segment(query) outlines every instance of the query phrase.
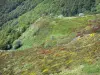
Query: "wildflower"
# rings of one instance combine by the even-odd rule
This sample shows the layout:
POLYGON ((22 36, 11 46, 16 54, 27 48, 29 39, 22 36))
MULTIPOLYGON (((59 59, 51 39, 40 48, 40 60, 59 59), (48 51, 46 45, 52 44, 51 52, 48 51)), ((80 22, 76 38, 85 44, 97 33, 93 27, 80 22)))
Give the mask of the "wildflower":
POLYGON ((80 36, 81 38, 83 35, 83 33, 79 32, 78 31, 76 37, 80 36))
POLYGON ((81 39, 79 35, 77 38, 77 40, 80 40, 81 39))
POLYGON ((90 34, 91 37, 95 36, 94 35, 94 33, 90 34))

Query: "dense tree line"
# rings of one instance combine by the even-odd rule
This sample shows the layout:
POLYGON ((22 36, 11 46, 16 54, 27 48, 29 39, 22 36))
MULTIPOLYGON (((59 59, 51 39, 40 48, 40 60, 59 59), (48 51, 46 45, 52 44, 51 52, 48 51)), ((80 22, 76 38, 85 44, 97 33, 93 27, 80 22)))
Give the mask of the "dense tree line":
POLYGON ((7 0, 5 5, 0 8, 0 26, 4 24, 6 22, 14 19, 17 18, 26 12, 29 11, 34 8, 37 4, 41 2, 43 0, 7 0))
MULTIPOLYGON (((47 2, 51 2, 46 0, 7 0, 5 6, 4 4, 1 8, 0 6, 0 26, 4 24, 6 22, 15 18, 17 18, 26 12, 32 10, 30 9, 34 9, 37 4, 43 1, 47 2)), ((51 0, 52 3, 53 2, 51 6, 51 8, 53 4, 54 4, 58 5, 56 6, 59 7, 59 5, 62 10, 61 11, 63 15, 67 16, 76 15, 77 13, 86 12, 96 12, 96 8, 99 12, 99 10, 98 10, 100 5, 99 3, 100 1, 98 0, 51 0), (55 3, 59 3, 57 4, 55 3), (97 9, 96 7, 97 5, 97 9)), ((50 11, 53 13, 53 7, 50 11)))
POLYGON ((95 12, 96 11, 95 8, 95 0, 69 0, 71 1, 67 0, 66 1, 63 5, 64 6, 63 13, 64 15, 68 16, 75 15, 79 13, 88 12, 88 11, 91 12, 95 12))

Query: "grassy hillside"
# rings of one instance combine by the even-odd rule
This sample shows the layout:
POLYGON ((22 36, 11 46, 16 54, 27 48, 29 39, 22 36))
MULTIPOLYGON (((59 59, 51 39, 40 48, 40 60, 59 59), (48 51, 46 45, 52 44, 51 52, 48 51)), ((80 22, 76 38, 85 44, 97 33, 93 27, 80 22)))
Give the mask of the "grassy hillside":
POLYGON ((39 18, 44 15, 54 15, 52 16, 59 15, 70 16, 75 15, 81 12, 83 12, 87 13, 87 12, 91 13, 98 12, 99 14, 99 0, 87 0, 89 1, 85 0, 84 1, 84 2, 80 0, 61 0, 63 1, 59 0, 33 0, 35 1, 31 0, 17 0, 11 1, 13 0, 7 0, 6 4, 0 8, 0 27, 1 25, 0 30, 0 49, 4 49, 7 50, 11 49, 12 45, 13 42, 20 37, 23 32, 25 32, 28 27, 32 24, 39 18), (10 48, 7 47, 10 46, 10 48), (97 5, 97 9, 96 7, 97 5))
POLYGON ((0 58, 0 75, 100 75, 100 13, 100 0, 6 0, 4 5, 0 6, 0 58), (79 17, 78 15, 79 13, 84 13, 85 15, 86 16, 79 17))
POLYGON ((94 74, 99 75, 100 73, 100 65, 99 61, 100 59, 99 57, 100 53, 99 49, 100 45, 99 44, 98 45, 99 41, 93 39, 99 39, 100 37, 100 35, 96 33, 92 38, 90 34, 86 35, 79 40, 73 41, 67 45, 57 47, 49 48, 51 49, 38 48, 34 48, 36 47, 26 50, 22 51, 18 51, 0 52, 0 60, 2 60, 0 66, 0 70, 3 75, 19 75, 17 74, 24 75, 47 75, 51 74, 58 75, 92 75, 94 74), (85 42, 89 44, 86 46, 84 46, 84 43, 85 42), (77 47, 77 46, 80 42, 81 46, 77 47), (83 41, 84 39, 84 42, 83 41), (92 41, 93 40, 95 41, 92 41), (92 43, 93 42, 95 43, 92 43))
POLYGON ((84 28, 87 24, 89 22, 86 22, 90 19, 95 18, 92 16, 87 17, 89 16, 85 17, 65 17, 61 18, 55 17, 42 17, 40 18, 27 29, 22 35, 19 39, 16 40, 21 40, 23 44, 21 48, 20 47, 21 51, 23 49, 30 48, 34 46, 36 47, 41 46, 46 48, 50 48, 50 47, 59 45, 61 44, 70 42, 76 35, 78 31, 82 28, 84 28))
POLYGON ((0 51, 0 73, 2 73, 4 75, 46 75, 99 75, 100 73, 100 50, 99 52, 100 46, 100 31, 98 30, 94 31, 93 28, 91 32, 91 28, 88 28, 95 25, 96 26, 100 25, 100 21, 99 17, 100 15, 98 15, 98 17, 93 16, 79 17, 64 17, 60 18, 56 17, 43 17, 39 19, 28 28, 22 35, 19 39, 22 40, 23 44, 21 48, 19 49, 23 49, 25 50, 7 51, 0 51), (77 32, 81 32, 83 31, 84 32, 82 36, 79 37, 78 35, 76 38, 77 32), (95 23, 95 19, 97 19, 96 21, 95 23), (89 22, 92 21, 94 22, 89 22), (30 49, 25 49, 28 48, 30 49))

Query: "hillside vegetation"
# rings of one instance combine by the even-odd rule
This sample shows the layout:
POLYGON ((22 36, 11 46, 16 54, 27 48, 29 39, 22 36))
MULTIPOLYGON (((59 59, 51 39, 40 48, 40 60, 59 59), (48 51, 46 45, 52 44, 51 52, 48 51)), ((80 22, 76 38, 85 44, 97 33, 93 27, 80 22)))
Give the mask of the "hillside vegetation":
POLYGON ((5 0, 5 5, 1 5, 0 8, 0 75, 100 75, 100 0, 5 0), (78 16, 80 12, 81 14, 82 15, 78 16))
POLYGON ((62 44, 64 43, 62 42, 66 43, 70 42, 74 37, 75 39, 75 37, 77 33, 80 29, 85 27, 86 26, 88 22, 85 22, 93 18, 93 16, 88 16, 90 17, 83 17, 85 18, 79 17, 76 18, 72 17, 65 17, 61 18, 53 17, 42 17, 40 18, 27 29, 23 34, 21 34, 23 35, 16 40, 21 40, 21 41, 23 44, 21 48, 19 49, 22 50, 28 48, 30 48, 34 46, 34 47, 38 47, 41 46, 45 48, 48 48, 62 44))
POLYGON ((63 1, 59 0, 13 0, 15 1, 11 0, 6 0, 6 4, 1 7, 0 10, 0 27, 1 25, 0 30, 0 49, 2 49, 6 50, 11 49, 12 45, 13 42, 20 37, 23 32, 26 31, 27 28, 32 24, 39 18, 44 15, 54 15, 52 16, 59 15, 68 16, 77 15, 77 14, 82 12, 91 14, 94 13, 99 13, 99 9, 100 5, 99 3, 100 1, 98 0, 83 0, 85 1, 77 0, 61 0, 63 1), (10 46, 10 48, 7 47, 10 46))
POLYGON ((25 50, 10 51, 1 51, 0 54, 0 61, 1 59, 0 66, 0 72, 4 75, 46 75, 96 75, 94 74, 99 75, 100 73, 100 50, 99 52, 100 46, 100 37, 99 33, 100 34, 98 30, 94 31, 92 28, 93 31, 92 32, 90 27, 89 29, 89 25, 91 27, 95 25, 96 26, 100 25, 99 15, 98 14, 98 18, 94 16, 78 17, 69 17, 55 18, 47 17, 41 18, 38 20, 27 29, 22 35, 19 39, 23 41, 23 46, 19 49, 24 49, 25 50), (77 33, 77 32, 81 32, 84 31, 83 36, 80 35, 76 37, 77 33), (96 18, 97 18, 96 22, 94 21, 95 19, 96 18), (29 48, 31 49, 26 49, 26 51, 25 48, 29 48), (92 21, 93 20, 94 22, 89 22, 92 21), (33 48, 31 48, 32 46, 33 44, 33 48), (33 29, 35 28, 36 30, 33 29))

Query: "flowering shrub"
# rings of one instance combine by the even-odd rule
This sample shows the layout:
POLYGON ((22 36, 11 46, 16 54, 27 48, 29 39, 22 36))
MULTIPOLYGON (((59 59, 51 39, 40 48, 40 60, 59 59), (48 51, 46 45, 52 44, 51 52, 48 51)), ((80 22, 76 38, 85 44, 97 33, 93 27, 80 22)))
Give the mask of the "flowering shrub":
POLYGON ((49 50, 42 50, 41 49, 40 54, 52 54, 53 52, 49 50))
POLYGON ((96 19, 94 20, 90 20, 89 23, 90 28, 91 26, 92 32, 96 32, 100 31, 100 19, 96 19))
POLYGON ((76 37, 81 36, 79 37, 83 37, 84 34, 90 34, 90 36, 94 36, 95 35, 90 33, 95 33, 100 32, 100 19, 98 17, 97 19, 91 20, 88 21, 88 25, 82 30, 78 32, 77 31, 76 37))
POLYGON ((91 37, 95 36, 94 35, 94 33, 90 34, 91 37))
POLYGON ((77 33, 76 37, 80 36, 81 38, 83 35, 83 33, 81 32, 77 32, 77 33))

